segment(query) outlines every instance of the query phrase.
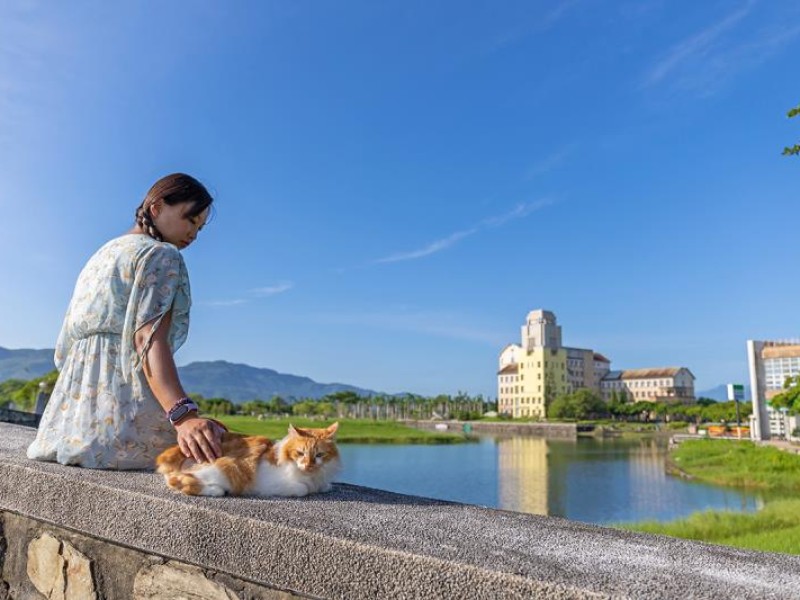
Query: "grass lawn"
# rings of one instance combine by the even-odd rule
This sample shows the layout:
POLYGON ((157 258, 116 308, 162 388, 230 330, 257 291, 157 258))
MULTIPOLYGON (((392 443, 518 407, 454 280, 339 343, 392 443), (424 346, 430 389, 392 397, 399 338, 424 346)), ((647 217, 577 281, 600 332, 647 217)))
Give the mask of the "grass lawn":
MULTIPOLYGON (((448 433, 419 430, 391 421, 383 421, 340 419, 336 438, 338 443, 387 443, 410 444, 438 444, 461 443, 469 439, 461 433, 448 433)), ((321 428, 332 424, 336 419, 323 421, 299 418, 283 419, 267 419, 260 421, 255 417, 236 415, 217 417, 234 432, 255 435, 262 435, 274 440, 282 438, 286 435, 290 423, 299 427, 321 428)))
POLYGON ((667 523, 647 522, 618 525, 624 529, 657 534, 763 551, 800 554, 800 499, 770 501, 761 511, 754 513, 740 513, 724 511, 710 511, 693 514, 687 518, 667 523))
POLYGON ((800 456, 781 451, 775 448, 766 446, 757 446, 749 441, 709 440, 689 440, 683 442, 670 453, 669 466, 697 480, 722 485, 800 494, 800 456))

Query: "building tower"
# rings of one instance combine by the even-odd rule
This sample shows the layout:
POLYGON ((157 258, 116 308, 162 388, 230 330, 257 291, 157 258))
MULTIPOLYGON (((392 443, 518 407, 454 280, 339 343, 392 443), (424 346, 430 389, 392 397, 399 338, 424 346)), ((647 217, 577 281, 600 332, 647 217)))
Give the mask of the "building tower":
POLYGON ((534 348, 541 347, 556 349, 562 348, 562 339, 561 326, 557 325, 556 317, 553 312, 539 309, 530 312, 527 317, 526 324, 522 326, 522 333, 521 338, 525 352, 531 352, 534 348))

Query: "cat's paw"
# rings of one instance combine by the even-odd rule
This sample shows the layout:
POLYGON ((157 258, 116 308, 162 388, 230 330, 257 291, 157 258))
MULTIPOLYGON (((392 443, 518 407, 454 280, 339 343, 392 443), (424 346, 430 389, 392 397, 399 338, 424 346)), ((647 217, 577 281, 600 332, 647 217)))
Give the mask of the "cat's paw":
POLYGON ((226 490, 222 486, 214 484, 206 484, 203 489, 200 495, 207 496, 216 497, 220 497, 226 495, 226 490))
POLYGON ((331 483, 326 483, 322 487, 321 486, 320 493, 327 493, 331 491, 332 491, 333 487, 331 483))

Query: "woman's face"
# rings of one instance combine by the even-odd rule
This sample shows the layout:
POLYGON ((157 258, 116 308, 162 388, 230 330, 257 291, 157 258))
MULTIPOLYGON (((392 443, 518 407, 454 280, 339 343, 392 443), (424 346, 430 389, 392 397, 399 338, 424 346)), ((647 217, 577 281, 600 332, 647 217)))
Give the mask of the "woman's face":
POLYGON ((165 241, 173 244, 180 249, 184 249, 194 241, 205 224, 209 212, 208 208, 198 215, 194 216, 185 216, 192 208, 192 203, 182 203, 170 205, 160 201, 153 205, 151 212, 155 226, 162 235, 165 241))

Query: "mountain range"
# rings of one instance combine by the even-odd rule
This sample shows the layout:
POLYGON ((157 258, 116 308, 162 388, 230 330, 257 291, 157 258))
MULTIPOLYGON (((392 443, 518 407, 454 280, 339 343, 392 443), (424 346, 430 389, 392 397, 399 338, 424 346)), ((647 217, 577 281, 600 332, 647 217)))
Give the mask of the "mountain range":
MULTIPOLYGON (((191 363, 178 369, 180 378, 186 389, 193 393, 198 393, 208 398, 223 397, 235 402, 242 402, 254 399, 269 399, 276 395, 286 399, 317 398, 339 391, 353 391, 363 396, 378 395, 379 392, 341 383, 319 383, 307 377, 280 373, 274 370, 218 360, 191 363)), ((0 346, 0 380, 17 379, 29 380, 43 375, 54 368, 52 349, 7 349, 0 346)), ((723 384, 710 389, 696 392, 696 396, 710 398, 720 401, 727 401, 727 386, 723 384)), ((745 398, 750 399, 750 386, 745 384, 745 398)))
MULTIPOLYGON (((379 392, 341 383, 319 383, 307 377, 280 373, 274 370, 218 360, 203 362, 194 362, 178 368, 180 380, 188 392, 200 394, 207 398, 223 397, 237 403, 255 399, 268 400, 277 394, 287 400, 305 398, 318 398, 340 391, 352 391, 362 396, 378 395, 379 392)), ((19 349, 13 350, 0 347, 0 380, 17 379, 29 380, 41 376, 54 369, 53 355, 55 350, 49 349, 36 350, 30 349, 19 349)))

